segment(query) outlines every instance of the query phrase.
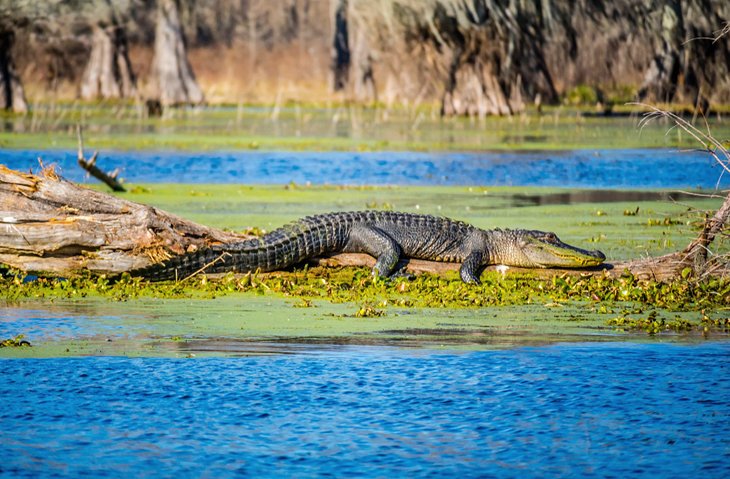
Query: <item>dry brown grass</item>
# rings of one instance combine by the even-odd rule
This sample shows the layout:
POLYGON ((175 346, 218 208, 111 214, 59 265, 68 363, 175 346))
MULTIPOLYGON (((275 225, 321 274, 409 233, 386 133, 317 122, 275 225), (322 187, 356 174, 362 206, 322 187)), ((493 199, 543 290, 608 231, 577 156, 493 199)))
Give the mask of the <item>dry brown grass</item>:
POLYGON ((308 49, 301 41, 284 46, 280 46, 269 50, 261 48, 254 49, 246 45, 235 46, 231 48, 221 47, 196 48, 189 51, 189 59, 199 82, 206 94, 206 98, 213 103, 233 103, 242 102, 270 103, 290 100, 301 101, 327 101, 334 97, 329 86, 330 81, 329 62, 327 54, 315 48, 308 49))

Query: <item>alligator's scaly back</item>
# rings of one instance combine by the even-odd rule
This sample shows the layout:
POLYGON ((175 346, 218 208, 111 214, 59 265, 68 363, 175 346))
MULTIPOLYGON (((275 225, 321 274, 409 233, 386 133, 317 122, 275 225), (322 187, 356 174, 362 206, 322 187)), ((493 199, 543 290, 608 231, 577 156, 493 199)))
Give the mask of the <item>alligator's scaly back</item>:
POLYGON ((465 282, 478 282, 478 272, 483 265, 499 263, 517 266, 536 267, 581 267, 599 264, 605 258, 601 252, 582 250, 560 242, 554 234, 528 230, 482 230, 462 222, 426 215, 377 211, 333 213, 308 217, 269 233, 262 237, 231 244, 218 245, 172 258, 164 262, 133 271, 132 275, 145 277, 152 280, 183 279, 199 272, 211 273, 260 271, 265 272, 286 268, 310 258, 340 252, 365 252, 377 258, 374 273, 381 276, 390 276, 401 257, 453 262, 462 262, 461 277, 465 282))

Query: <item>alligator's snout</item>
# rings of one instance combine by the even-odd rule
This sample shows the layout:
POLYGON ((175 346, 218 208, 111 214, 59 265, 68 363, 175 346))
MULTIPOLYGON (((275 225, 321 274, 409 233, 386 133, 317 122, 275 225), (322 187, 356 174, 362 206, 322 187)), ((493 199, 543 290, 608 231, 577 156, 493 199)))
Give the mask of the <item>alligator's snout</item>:
POLYGON ((579 261, 585 266, 597 266, 604 262, 606 258, 605 254, 599 250, 594 250, 592 251, 588 250, 584 250, 585 254, 582 261, 579 261))

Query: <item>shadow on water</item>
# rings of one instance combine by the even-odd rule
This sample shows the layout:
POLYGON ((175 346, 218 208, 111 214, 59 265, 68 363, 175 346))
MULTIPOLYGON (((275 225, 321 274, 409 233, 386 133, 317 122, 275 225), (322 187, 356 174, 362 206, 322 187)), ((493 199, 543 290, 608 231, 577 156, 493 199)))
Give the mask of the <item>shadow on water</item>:
POLYGON ((527 195, 529 194, 499 195, 493 195, 510 200, 510 206, 517 207, 552 205, 565 205, 585 203, 604 203, 619 202, 668 201, 672 202, 688 200, 697 198, 698 194, 677 191, 673 192, 659 191, 606 190, 582 190, 578 191, 569 191, 557 193, 527 195))
MULTIPOLYGON (((393 329, 342 336, 310 336, 255 338, 236 339, 232 338, 200 338, 171 342, 162 340, 153 346, 160 351, 177 356, 206 355, 220 355, 232 357, 281 355, 318 355, 336 352, 355 351, 364 347, 393 348, 415 350, 428 350, 444 348, 451 350, 497 350, 530 347, 541 347, 562 343, 606 343, 618 341, 651 342, 653 338, 641 333, 619 333, 601 326, 585 325, 580 332, 565 332, 565 326, 560 334, 536 330, 529 327, 508 328, 500 327, 467 329, 453 328, 413 328, 393 329)), ((699 343, 704 340, 701 334, 688 333, 680 334, 666 333, 663 339, 683 344, 699 343)), ((723 336, 717 334, 716 339, 723 336)))

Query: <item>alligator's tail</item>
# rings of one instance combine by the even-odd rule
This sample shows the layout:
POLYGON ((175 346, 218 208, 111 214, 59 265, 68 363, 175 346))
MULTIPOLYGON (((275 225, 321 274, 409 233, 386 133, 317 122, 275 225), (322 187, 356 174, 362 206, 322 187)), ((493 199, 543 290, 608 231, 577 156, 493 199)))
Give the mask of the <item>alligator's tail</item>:
POLYGON ((351 225, 358 220, 374 220, 380 215, 391 215, 391 213, 371 212, 355 212, 353 213, 335 213, 308 217, 273 231, 260 238, 255 238, 236 243, 213 246, 170 258, 169 260, 129 272, 133 276, 141 276, 153 281, 180 280, 199 273, 246 272, 259 270, 265 272, 285 268, 301 262, 306 259, 341 250, 346 245, 351 225))
POLYGON ((250 271, 256 269, 255 264, 248 265, 251 255, 244 250, 240 251, 230 251, 226 248, 218 247, 211 247, 173 257, 165 261, 134 270, 129 272, 131 276, 140 276, 153 281, 181 280, 199 273, 211 274, 232 271, 250 271), (235 263, 239 263, 238 269, 235 263))
POLYGON ((337 251, 344 243, 345 236, 341 226, 332 221, 333 215, 325 215, 321 217, 306 218, 300 222, 276 230, 260 238, 254 238, 237 243, 218 245, 173 257, 166 261, 131 271, 131 276, 141 276, 153 281, 180 280, 199 273, 212 273, 261 271, 266 272, 288 267, 309 258, 329 252, 337 251))

